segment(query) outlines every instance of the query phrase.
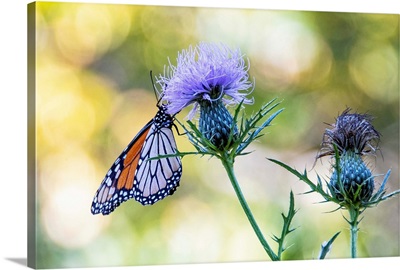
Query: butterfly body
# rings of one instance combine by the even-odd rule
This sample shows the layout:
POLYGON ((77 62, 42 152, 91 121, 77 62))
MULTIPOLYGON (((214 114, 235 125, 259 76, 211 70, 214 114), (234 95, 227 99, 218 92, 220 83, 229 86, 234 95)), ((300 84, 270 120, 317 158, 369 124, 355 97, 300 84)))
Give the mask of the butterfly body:
POLYGON ((179 156, 165 157, 156 158, 159 156, 166 155, 172 155, 176 153, 176 144, 172 129, 173 125, 173 117, 167 113, 165 105, 160 105, 156 116, 147 123, 132 140, 115 161, 105 176, 101 184, 94 197, 91 209, 92 214, 101 213, 106 216, 122 203, 132 198, 144 205, 153 204, 169 195, 173 194, 178 186, 182 173, 182 164, 179 156))

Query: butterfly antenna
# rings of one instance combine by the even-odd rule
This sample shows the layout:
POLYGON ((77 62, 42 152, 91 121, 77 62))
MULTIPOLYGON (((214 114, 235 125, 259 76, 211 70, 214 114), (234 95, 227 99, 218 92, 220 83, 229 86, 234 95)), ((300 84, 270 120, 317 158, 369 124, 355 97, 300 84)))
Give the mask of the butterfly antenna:
POLYGON ((156 96, 157 104, 158 106, 162 98, 163 94, 162 92, 160 95, 160 97, 158 97, 159 92, 158 91, 156 88, 154 83, 152 69, 150 72, 150 76, 154 92, 155 96, 156 96))

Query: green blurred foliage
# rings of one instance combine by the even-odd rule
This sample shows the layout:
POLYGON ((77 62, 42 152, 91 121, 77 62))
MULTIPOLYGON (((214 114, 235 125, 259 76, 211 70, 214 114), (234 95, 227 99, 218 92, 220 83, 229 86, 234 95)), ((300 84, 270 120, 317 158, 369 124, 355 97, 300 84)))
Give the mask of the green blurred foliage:
MULTIPOLYGON (((375 174, 384 174, 391 167, 390 190, 398 189, 399 139, 399 15, 198 8, 38 2, 36 12, 37 157, 38 175, 37 261, 40 268, 162 264, 268 260, 237 201, 222 167, 216 160, 192 156, 184 158, 181 185, 175 194, 152 206, 144 207, 132 200, 123 204, 109 216, 91 216, 90 208, 93 195, 112 162, 143 125, 155 114, 156 108, 150 73, 163 74, 165 65, 176 63, 177 52, 201 41, 222 42, 235 48, 239 47, 249 62, 251 78, 255 80, 254 105, 246 107, 245 113, 249 115, 270 99, 277 97, 285 109, 253 147, 254 152, 237 160, 235 168, 244 193, 265 235, 279 234, 282 220, 279 213, 287 211, 290 189, 294 191, 298 212, 293 221, 297 230, 288 237, 288 246, 293 244, 284 254, 285 259, 313 259, 318 256, 320 245, 338 231, 343 231, 333 245, 330 258, 350 257, 348 228, 340 212, 328 213, 335 206, 314 204, 322 199, 312 195, 301 195, 307 188, 291 175, 267 161, 265 157, 275 158, 299 169, 307 168, 311 177, 317 173, 324 177, 329 175, 329 160, 314 163, 324 130, 348 106, 359 112, 367 112, 375 116, 374 125, 382 133, 381 154, 369 161, 375 174)), ((359 253, 361 257, 399 256, 399 200, 390 200, 367 212, 360 226, 359 253)), ((189 151, 193 149, 185 137, 176 135, 180 151, 189 151)), ((183 121, 188 108, 176 117, 183 121)))

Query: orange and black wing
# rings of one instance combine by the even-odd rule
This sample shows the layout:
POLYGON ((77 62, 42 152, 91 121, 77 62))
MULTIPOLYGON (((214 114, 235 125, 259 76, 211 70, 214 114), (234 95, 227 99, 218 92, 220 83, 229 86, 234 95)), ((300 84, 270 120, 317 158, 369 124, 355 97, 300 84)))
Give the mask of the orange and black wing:
POLYGON ((91 208, 92 215, 102 213, 104 216, 110 213, 123 202, 124 202, 134 197, 134 184, 135 174, 141 155, 142 150, 149 132, 154 122, 153 118, 149 123, 145 125, 141 131, 139 132, 115 161, 105 176, 98 189, 94 197, 91 208))
POLYGON ((144 205, 153 204, 169 195, 173 194, 178 186, 182 173, 182 169, 181 158, 178 156, 174 156, 176 153, 176 144, 171 126, 154 124, 151 127, 144 144, 135 176, 135 189, 134 193, 135 199, 144 205), (160 156, 170 155, 167 157, 161 157, 160 156), (160 157, 159 159, 152 159, 152 158, 160 157))
POLYGON ((116 160, 104 178, 94 198, 91 209, 93 214, 101 213, 106 216, 122 203, 134 197, 138 201, 144 205, 153 204, 169 195, 172 195, 178 186, 182 173, 181 157, 177 156, 176 144, 172 130, 173 122, 173 117, 167 113, 166 106, 162 105, 156 115, 138 134, 116 160))

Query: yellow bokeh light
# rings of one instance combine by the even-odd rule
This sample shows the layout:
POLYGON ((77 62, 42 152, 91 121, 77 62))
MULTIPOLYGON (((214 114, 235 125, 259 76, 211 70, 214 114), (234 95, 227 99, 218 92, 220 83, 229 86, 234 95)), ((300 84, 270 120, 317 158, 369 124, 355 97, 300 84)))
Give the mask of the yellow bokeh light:
MULTIPOLYGON (((54 38, 63 57, 76 64, 83 65, 90 63, 107 51, 119 45, 129 34, 132 14, 125 6, 121 5, 83 4, 65 4, 62 8, 58 9, 61 15, 48 26, 54 28, 54 38)), ((42 8, 51 10, 52 6, 43 5, 42 8)))
POLYGON ((38 193, 42 202, 41 217, 47 233, 52 240, 62 247, 73 248, 84 246, 94 239, 108 223, 109 219, 106 217, 93 216, 90 212, 91 201, 95 192, 99 176, 97 173, 96 166, 91 158, 82 149, 71 147, 66 147, 61 151, 48 156, 39 162, 39 172, 38 193), (81 207, 84 205, 88 207, 81 207))
POLYGON ((103 126, 110 116, 111 110, 111 97, 114 91, 107 81, 89 74, 58 63, 53 60, 43 64, 38 67, 37 75, 37 117, 38 141, 52 147, 63 148, 66 141, 73 143, 82 143, 90 139, 94 132, 103 126))
POLYGON ((362 91, 372 98, 387 102, 397 101, 399 96, 398 82, 399 62, 398 51, 396 51, 394 47, 384 43, 379 46, 373 46, 364 43, 354 47, 349 65, 351 76, 362 91))
POLYGON ((89 208, 83 208, 80 206, 88 204, 88 195, 92 193, 91 189, 80 186, 75 183, 63 183, 58 186, 44 203, 41 217, 45 228, 48 235, 54 242, 63 247, 70 248, 75 248, 84 246, 91 242, 101 231, 108 220, 105 218, 91 216, 89 208))

